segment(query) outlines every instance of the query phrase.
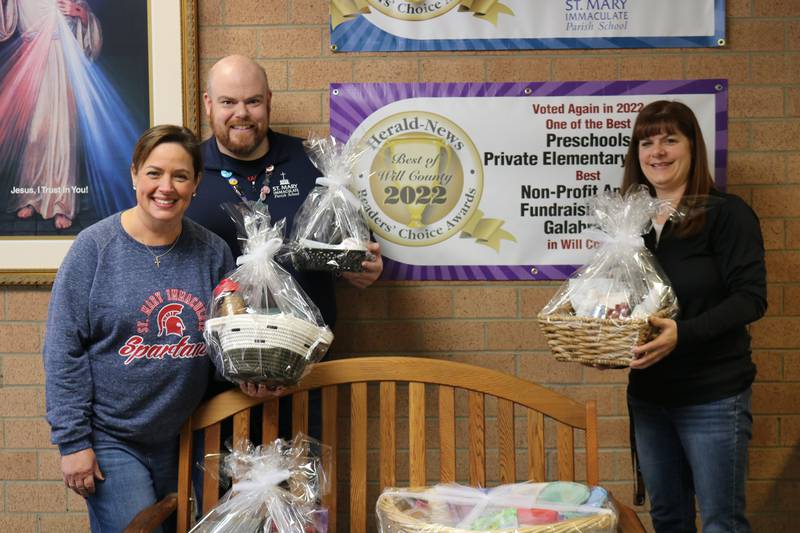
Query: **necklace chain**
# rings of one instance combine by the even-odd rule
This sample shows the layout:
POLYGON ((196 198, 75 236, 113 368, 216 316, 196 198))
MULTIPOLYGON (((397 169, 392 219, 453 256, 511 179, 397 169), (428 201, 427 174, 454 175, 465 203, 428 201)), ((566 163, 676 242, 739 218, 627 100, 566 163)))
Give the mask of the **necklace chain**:
POLYGON ((168 249, 163 253, 158 255, 153 252, 152 248, 146 244, 144 244, 148 251, 154 258, 154 263, 157 268, 160 268, 160 259, 170 253, 177 243, 180 238, 180 234, 168 249))

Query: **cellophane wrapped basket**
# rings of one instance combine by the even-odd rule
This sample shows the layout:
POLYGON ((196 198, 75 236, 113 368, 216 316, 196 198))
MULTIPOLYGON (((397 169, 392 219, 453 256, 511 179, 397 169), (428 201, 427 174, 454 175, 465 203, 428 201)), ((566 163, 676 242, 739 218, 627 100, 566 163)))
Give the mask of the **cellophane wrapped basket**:
POLYGON ((468 533, 479 532, 512 533, 616 533, 617 515, 604 489, 570 482, 524 483, 503 485, 490 489, 479 489, 453 484, 441 484, 431 487, 408 489, 391 488, 384 491, 379 498, 376 506, 380 533, 468 533))
MULTIPOLYGON (((222 483, 233 481, 232 486, 215 507, 197 523, 190 533, 327 533, 327 510, 321 506, 321 498, 329 489, 329 475, 323 467, 325 455, 331 453, 330 448, 303 434, 299 434, 290 442, 278 439, 270 443, 256 447, 247 442, 240 443, 221 459, 222 483)), ((217 457, 206 457, 215 465, 217 457)))
POLYGON ((362 271, 362 263, 368 256, 369 229, 361 204, 351 190, 353 180, 352 173, 356 162, 363 152, 363 148, 356 148, 355 144, 338 142, 333 137, 321 138, 311 138, 303 143, 310 159, 323 175, 316 180, 317 185, 309 194, 295 215, 290 235, 291 259, 297 270, 362 271))
POLYGON ((652 197, 644 186, 630 190, 625 196, 610 192, 599 195, 590 201, 590 207, 595 216, 598 228, 591 237, 602 243, 595 255, 564 284, 538 315, 538 322, 556 359, 560 361, 577 362, 607 367, 626 368, 633 359, 632 348, 652 340, 659 333, 647 320, 652 316, 674 318, 678 311, 677 299, 667 277, 645 245, 642 236, 651 230, 653 219, 663 210, 671 209, 668 203, 652 197))
POLYGON ((269 386, 289 386, 297 383, 313 364, 322 359, 333 340, 333 334, 325 324, 317 307, 287 271, 274 261, 275 254, 280 251, 283 243, 283 219, 272 225, 266 205, 261 202, 241 202, 222 206, 236 223, 245 253, 237 259, 238 267, 217 285, 214 291, 204 334, 213 362, 222 376, 231 381, 263 383, 269 386))

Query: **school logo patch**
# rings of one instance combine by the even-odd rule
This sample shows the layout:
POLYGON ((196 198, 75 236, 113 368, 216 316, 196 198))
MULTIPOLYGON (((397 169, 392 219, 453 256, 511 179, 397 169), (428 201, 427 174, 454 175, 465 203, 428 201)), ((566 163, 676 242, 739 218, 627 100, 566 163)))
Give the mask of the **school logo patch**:
POLYGON ((278 184, 271 187, 271 196, 277 199, 291 197, 296 197, 300 195, 299 187, 296 183, 292 183, 288 177, 287 179, 285 171, 279 174, 280 178, 278 184))

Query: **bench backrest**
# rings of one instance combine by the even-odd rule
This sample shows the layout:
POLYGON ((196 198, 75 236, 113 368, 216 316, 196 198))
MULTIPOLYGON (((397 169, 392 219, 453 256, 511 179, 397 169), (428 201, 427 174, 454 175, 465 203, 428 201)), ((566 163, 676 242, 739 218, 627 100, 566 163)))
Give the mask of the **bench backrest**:
MULTIPOLYGON (((322 441, 334 449, 329 466, 333 485, 324 502, 329 510, 329 531, 365 532, 374 511, 374 492, 368 499, 368 485, 378 493, 385 487, 400 485, 421 486, 437 482, 461 481, 459 471, 471 486, 487 486, 487 453, 496 471, 492 481, 506 483, 527 480, 535 481, 580 479, 591 485, 599 482, 596 402, 583 404, 531 382, 483 367, 449 361, 416 357, 360 357, 318 363, 291 393, 293 433, 308 431, 308 391, 321 388, 322 404, 322 441), (576 458, 584 457, 585 472, 576 477, 576 458), (583 449, 576 449, 576 429, 584 434, 583 449), (407 474, 398 471, 398 458, 407 459, 407 474), (517 449, 528 448, 518 465, 517 449), (336 504, 343 494, 349 496, 345 506, 336 504), (343 509, 349 516, 337 516, 337 508, 343 509), (407 426, 407 438, 397 430, 407 426), (337 461, 350 466, 345 469, 337 468, 337 461), (555 436, 546 439, 545 430, 554 432, 555 436), (429 462, 439 471, 429 473, 429 462), (466 401, 456 401, 466 394, 466 401)), ((250 408, 263 402, 233 390, 220 394, 199 407, 186 424, 181 435, 178 501, 178 531, 187 531, 190 513, 192 432, 204 430, 205 454, 220 452, 221 423, 232 418, 234 442, 250 436, 251 424, 261 424, 262 441, 271 441, 278 435, 278 400, 265 400, 261 420, 251 420, 250 408)), ((204 481, 203 514, 215 506, 219 497, 218 480, 206 470, 204 481)))

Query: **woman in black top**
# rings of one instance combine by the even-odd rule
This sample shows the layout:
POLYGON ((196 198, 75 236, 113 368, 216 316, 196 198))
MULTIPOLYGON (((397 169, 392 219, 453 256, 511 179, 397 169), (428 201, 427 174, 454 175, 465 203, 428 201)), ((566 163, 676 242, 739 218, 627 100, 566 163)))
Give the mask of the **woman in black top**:
POLYGON ((657 101, 645 106, 636 119, 626 160, 622 192, 644 183, 653 195, 668 202, 687 216, 670 218, 661 214, 644 240, 667 275, 677 295, 681 310, 675 320, 652 317, 650 322, 661 331, 656 339, 633 350, 637 358, 630 365, 628 401, 639 463, 650 498, 653 523, 657 532, 695 532, 695 495, 699 506, 704 533, 750 532, 745 512, 745 487, 748 443, 752 433, 751 386, 757 371, 752 361, 747 325, 763 316, 766 308, 766 278, 763 241, 758 220, 752 209, 739 198, 716 190, 709 170, 705 142, 692 110, 679 102, 657 101))

